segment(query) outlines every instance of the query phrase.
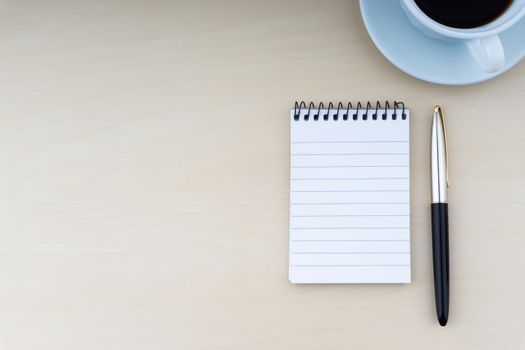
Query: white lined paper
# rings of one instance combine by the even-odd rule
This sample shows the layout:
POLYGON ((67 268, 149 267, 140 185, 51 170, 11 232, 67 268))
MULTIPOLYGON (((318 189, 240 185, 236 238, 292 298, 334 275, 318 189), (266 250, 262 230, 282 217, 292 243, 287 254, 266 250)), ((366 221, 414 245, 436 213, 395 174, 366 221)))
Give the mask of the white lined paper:
MULTIPOLYGON (((335 119, 323 120, 294 120, 292 110, 291 119, 291 136, 289 278, 292 283, 410 283, 410 203, 409 144, 409 110, 405 119, 352 120, 335 119)), ((321 116, 327 111, 321 110, 321 116)), ((389 110, 388 116, 394 112, 389 110)))

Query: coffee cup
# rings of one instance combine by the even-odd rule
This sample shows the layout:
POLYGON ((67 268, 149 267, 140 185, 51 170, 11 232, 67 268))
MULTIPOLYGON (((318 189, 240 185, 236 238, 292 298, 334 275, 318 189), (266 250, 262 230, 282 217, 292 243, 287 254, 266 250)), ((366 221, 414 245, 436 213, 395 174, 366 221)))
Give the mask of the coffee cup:
POLYGON ((410 21, 414 25, 426 34, 434 38, 447 41, 457 41, 464 42, 470 53, 481 69, 487 73, 493 73, 497 72, 503 68, 505 63, 505 54, 504 49, 498 34, 504 31, 513 25, 525 15, 525 0, 513 0, 508 2, 508 6, 495 18, 488 22, 475 27, 465 28, 460 28, 453 26, 446 25, 435 20, 425 13, 418 5, 415 0, 400 0, 403 8, 410 21))

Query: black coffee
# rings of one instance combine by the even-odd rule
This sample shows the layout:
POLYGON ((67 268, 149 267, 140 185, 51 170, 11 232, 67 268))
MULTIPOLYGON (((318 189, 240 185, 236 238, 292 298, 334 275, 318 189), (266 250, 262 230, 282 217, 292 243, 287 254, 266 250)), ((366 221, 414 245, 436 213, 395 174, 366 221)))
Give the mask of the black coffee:
POLYGON ((457 28, 473 28, 481 26, 494 20, 504 12, 512 2, 512 0, 415 0, 416 4, 427 16, 444 25, 457 28))

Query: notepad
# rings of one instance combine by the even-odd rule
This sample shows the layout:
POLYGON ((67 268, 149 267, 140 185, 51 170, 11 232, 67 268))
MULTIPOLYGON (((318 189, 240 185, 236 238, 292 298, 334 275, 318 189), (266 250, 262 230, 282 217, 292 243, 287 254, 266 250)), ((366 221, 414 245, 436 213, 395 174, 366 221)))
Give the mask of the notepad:
POLYGON ((410 254, 410 231, 409 110, 396 103, 395 107, 384 106, 351 108, 315 106, 297 105, 291 112, 290 218, 289 239, 289 278, 292 283, 409 283, 411 279, 410 254))

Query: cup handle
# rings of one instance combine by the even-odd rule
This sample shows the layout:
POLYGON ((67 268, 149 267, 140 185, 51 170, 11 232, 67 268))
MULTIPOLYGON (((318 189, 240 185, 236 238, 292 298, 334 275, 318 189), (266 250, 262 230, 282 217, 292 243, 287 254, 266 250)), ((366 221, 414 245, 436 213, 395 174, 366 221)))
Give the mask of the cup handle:
POLYGON ((465 42, 472 56, 483 70, 487 73, 493 73, 499 71, 504 66, 505 58, 504 50, 501 41, 497 35, 494 35, 483 38, 469 40, 465 42))

